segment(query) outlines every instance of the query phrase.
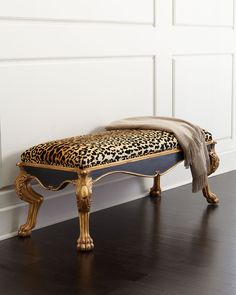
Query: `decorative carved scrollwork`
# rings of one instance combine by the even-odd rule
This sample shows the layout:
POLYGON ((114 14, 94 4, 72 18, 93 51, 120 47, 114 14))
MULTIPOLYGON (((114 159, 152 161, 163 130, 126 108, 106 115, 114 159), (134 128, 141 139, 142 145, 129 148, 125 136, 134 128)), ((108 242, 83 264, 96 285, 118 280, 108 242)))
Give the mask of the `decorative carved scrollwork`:
POLYGON ((19 175, 16 179, 15 184, 15 189, 16 193, 19 197, 19 198, 28 203, 29 203, 28 214, 27 218, 26 223, 20 226, 18 233, 19 236, 23 237, 30 236, 32 230, 35 226, 36 224, 37 214, 41 204, 43 201, 43 197, 37 193, 33 190, 30 183, 34 178, 31 176, 27 174, 27 172, 22 169, 21 170, 19 175))
POLYGON ((84 170, 80 175, 79 179, 76 182, 76 189, 77 203, 79 212, 89 212, 90 210, 91 203, 92 187, 92 178, 88 176, 88 175, 84 170))
POLYGON ((208 174, 209 175, 210 175, 216 171, 219 166, 219 162, 220 162, 219 158, 215 151, 211 151, 209 154, 210 160, 210 170, 208 174))
POLYGON ((26 188, 27 182, 29 179, 29 175, 23 170, 21 170, 19 175, 18 176, 15 181, 15 189, 16 193, 20 199, 24 200, 23 190, 26 188))
MULTIPOLYGON (((211 150, 209 154, 210 162, 210 168, 208 172, 208 175, 210 175, 216 171, 219 166, 219 162, 220 162, 219 158, 215 151, 215 142, 214 142, 211 147, 211 150)), ((210 189, 209 184, 207 184, 202 190, 202 192, 208 203, 211 204, 215 205, 219 203, 219 199, 210 189)))

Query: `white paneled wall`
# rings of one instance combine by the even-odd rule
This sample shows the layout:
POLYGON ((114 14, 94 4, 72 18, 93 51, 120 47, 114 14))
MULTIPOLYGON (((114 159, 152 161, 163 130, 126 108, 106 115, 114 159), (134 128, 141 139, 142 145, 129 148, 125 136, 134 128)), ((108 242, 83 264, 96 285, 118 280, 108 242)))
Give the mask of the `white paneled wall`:
POLYGON ((154 19, 153 10, 153 0, 99 0, 70 0, 69 5, 67 0, 50 0, 52 1, 44 0, 39 1, 26 0, 22 3, 17 0, 9 0, 1 6, 1 16, 7 18, 41 19, 42 20, 57 20, 95 22, 112 22, 133 23, 152 24, 154 19))
POLYGON ((52 60, 8 61, 0 65, 0 75, 2 79, 2 86, 0 90, 0 97, 4 97, 4 102, 1 106, 2 114, 1 118, 2 128, 2 156, 4 160, 2 164, 3 175, 1 179, 3 187, 12 184, 16 176, 12 168, 19 159, 19 152, 36 143, 90 132, 102 127, 115 118, 137 114, 152 114, 154 101, 153 88, 153 57, 134 57, 104 58, 87 58, 52 60), (19 124, 15 124, 11 121, 14 119, 19 124), (14 80, 14 87, 11 86, 14 80))
POLYGON ((207 26, 226 26, 233 27, 234 7, 234 0, 190 0, 174 0, 174 23, 178 25, 184 25, 207 26))
POLYGON ((210 54, 208 55, 193 55, 173 56, 173 115, 176 117, 180 117, 193 122, 199 125, 208 126, 208 128, 214 135, 215 140, 231 139, 232 135, 232 117, 231 110, 233 106, 232 103, 232 63, 233 61, 232 54, 224 54, 220 55, 210 54), (220 117, 220 124, 216 124, 220 117), (220 103, 222 101, 225 103, 220 103))
MULTIPOLYGON (((0 204, 0 237, 5 238, 15 233, 19 224, 25 219, 26 205, 16 198, 13 188, 14 179, 18 172, 15 166, 23 150, 30 146, 44 141, 97 131, 112 120, 134 115, 166 115, 180 117, 190 120, 212 131, 218 142, 217 146, 221 161, 220 173, 236 168, 235 113, 235 54, 236 50, 235 15, 234 0, 112 0, 32 1, 0 0, 0 204)), ((94 188, 93 211, 131 200, 145 195, 151 182, 135 178, 122 176, 109 178, 94 188)), ((73 188, 58 193, 44 193, 45 201, 40 213, 38 227, 43 226, 71 218, 77 215, 73 188)), ((190 181, 190 173, 181 166, 162 178, 163 188, 167 189, 190 181)))

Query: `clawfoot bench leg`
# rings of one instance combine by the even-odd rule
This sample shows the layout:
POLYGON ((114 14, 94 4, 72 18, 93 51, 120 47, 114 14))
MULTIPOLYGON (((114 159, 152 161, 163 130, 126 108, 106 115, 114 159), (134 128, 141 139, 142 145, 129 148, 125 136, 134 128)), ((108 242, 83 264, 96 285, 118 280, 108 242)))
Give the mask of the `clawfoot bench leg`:
MULTIPOLYGON (((207 200, 208 203, 213 204, 217 204, 219 203, 219 199, 210 189, 209 184, 207 184, 202 190, 202 192, 204 196, 207 200)), ((208 174, 209 175, 210 175, 216 171, 219 166, 219 158, 215 151, 214 147, 213 150, 209 153, 210 161, 210 170, 208 174)))
POLYGON ((15 190, 18 197, 24 201, 29 203, 28 214, 27 219, 25 224, 21 225, 18 231, 18 236, 22 237, 26 237, 31 235, 32 229, 35 227, 37 218, 38 211, 43 201, 43 197, 34 191, 31 186, 32 177, 25 172, 27 171, 21 170, 19 175, 16 179, 15 184, 15 190))
POLYGON ((76 192, 77 204, 79 213, 80 231, 80 235, 77 241, 77 249, 81 251, 89 251, 93 249, 94 248, 94 244, 89 232, 89 213, 91 204, 92 186, 92 179, 88 174, 86 171, 82 171, 80 175, 78 180, 75 182, 76 188, 76 192))
POLYGON ((219 198, 212 192, 211 191, 209 185, 209 183, 207 186, 202 189, 202 192, 204 196, 209 204, 218 204, 219 202, 219 198))
POLYGON ((160 177, 160 174, 157 174, 154 178, 153 182, 153 186, 150 190, 150 196, 153 197, 160 197, 161 195, 160 177))

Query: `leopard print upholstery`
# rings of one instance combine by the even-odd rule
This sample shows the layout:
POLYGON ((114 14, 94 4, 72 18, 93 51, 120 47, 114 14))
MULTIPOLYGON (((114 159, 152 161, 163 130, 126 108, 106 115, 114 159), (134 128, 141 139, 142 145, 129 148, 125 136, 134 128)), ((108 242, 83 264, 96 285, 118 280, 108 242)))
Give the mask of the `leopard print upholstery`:
MULTIPOLYGON (((115 130, 113 131, 106 131, 92 135, 86 135, 73 137, 49 142, 37 145, 26 150, 21 156, 21 160, 25 163, 32 163, 77 168, 82 169, 99 165, 116 162, 151 154, 174 149, 179 147, 176 137, 171 133, 165 131, 149 130, 115 130)), ((206 141, 212 141, 212 136, 209 132, 204 131, 206 141)))

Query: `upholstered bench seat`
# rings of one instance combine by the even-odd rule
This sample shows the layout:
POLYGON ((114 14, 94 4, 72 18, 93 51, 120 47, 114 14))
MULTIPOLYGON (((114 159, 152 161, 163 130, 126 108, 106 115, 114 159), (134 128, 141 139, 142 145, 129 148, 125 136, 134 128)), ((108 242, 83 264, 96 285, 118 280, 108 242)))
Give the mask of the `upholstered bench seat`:
MULTIPOLYGON (((161 193, 160 180, 160 176, 176 165, 184 160, 184 154, 175 136, 171 133, 165 131, 149 130, 138 130, 120 130, 106 131, 91 135, 77 136, 59 140, 52 141, 34 146, 22 153, 21 158, 21 162, 17 164, 20 168, 20 173, 16 180, 15 187, 17 195, 23 200, 29 203, 29 209, 26 223, 21 226, 18 233, 22 237, 29 236, 36 223, 37 214, 40 206, 44 198, 32 189, 31 183, 33 180, 37 182, 46 189, 54 191, 60 190, 64 188, 69 184, 73 184, 75 187, 80 223, 80 235, 77 244, 78 250, 87 251, 94 249, 94 244, 89 232, 89 216, 92 192, 92 186, 103 177, 116 173, 124 173, 144 177, 150 177, 154 179, 154 182, 150 192, 151 197, 160 197, 161 193)), ((215 151, 215 143, 210 133, 204 130, 206 143, 210 158, 211 166, 209 174, 213 173, 217 168, 220 163, 215 151)), ((209 185, 206 185, 202 191, 207 200, 211 204, 217 204, 219 200, 216 195, 210 191, 209 185)))
MULTIPOLYGON (((77 136, 60 140, 52 141, 34 146, 24 152, 21 156, 22 163, 30 163, 50 165, 84 169, 87 168, 130 159, 175 149, 180 148, 176 137, 171 133, 165 131, 147 130, 117 130, 113 131, 107 131, 92 135, 77 136)), ((212 136, 210 132, 205 131, 205 141, 207 142, 212 141, 212 136)))

